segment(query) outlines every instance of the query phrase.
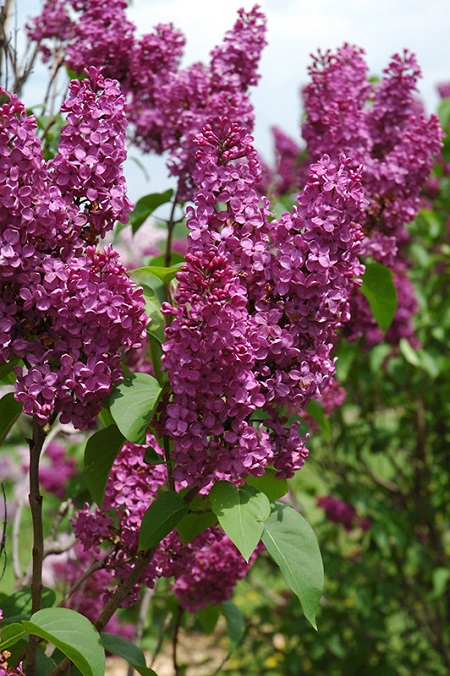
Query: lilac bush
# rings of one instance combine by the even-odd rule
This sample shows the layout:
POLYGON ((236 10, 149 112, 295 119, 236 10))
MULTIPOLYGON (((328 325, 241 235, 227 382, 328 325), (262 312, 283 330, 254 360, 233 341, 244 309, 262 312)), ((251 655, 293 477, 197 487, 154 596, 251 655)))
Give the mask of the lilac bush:
MULTIPOLYGON (((335 377, 337 334, 377 343, 383 336, 360 289, 370 259, 392 269, 400 303, 386 340, 413 339, 411 319, 416 304, 407 273, 405 224, 415 216, 423 186, 442 138, 436 117, 427 118, 414 95, 419 68, 410 52, 393 58, 379 83, 369 83, 362 50, 348 45, 315 57, 304 93, 306 117, 301 129, 308 149, 303 151, 280 130, 275 131, 277 173, 273 176, 259 158, 251 134, 255 119, 249 92, 256 83, 267 23, 259 7, 239 11, 235 25, 211 52, 209 63, 181 67, 185 39, 172 24, 161 24, 140 38, 126 16, 126 0, 46 0, 40 15, 28 22, 28 36, 56 73, 64 64, 71 75, 67 98, 58 107, 62 122, 51 153, 43 154, 49 129, 27 112, 17 95, 0 90, 0 361, 13 388, 0 402, 9 417, 5 437, 22 411, 30 418, 29 498, 34 530, 32 571, 21 576, 31 582, 29 613, 17 631, 30 636, 25 655, 26 672, 36 673, 40 637, 54 642, 67 657, 48 666, 53 676, 67 672, 70 660, 84 673, 101 675, 104 648, 124 649, 102 630, 139 640, 137 629, 119 624, 115 611, 139 602, 143 587, 153 591, 165 577, 180 609, 193 613, 229 602, 234 589, 266 548, 301 602, 306 618, 314 625, 323 587, 323 570, 316 537, 296 507, 289 504, 287 481, 302 467, 308 455, 304 419, 311 421, 310 405, 321 400, 325 415, 346 396, 335 377), (133 233, 142 225, 142 213, 129 202, 123 169, 128 141, 148 153, 167 153, 169 173, 178 180, 174 194, 145 196, 145 205, 172 202, 163 264, 147 242, 142 265, 129 274, 108 236, 131 218, 133 233), (69 428, 91 432, 85 443, 83 476, 89 496, 65 489, 75 472, 74 462, 49 435, 69 428), (57 517, 49 542, 44 537, 41 486, 61 500, 71 492, 65 513, 57 517), (74 534, 60 559, 45 562, 66 511, 74 534), (62 589, 61 608, 42 609, 43 565, 62 589), (174 258, 175 210, 181 208, 189 234, 174 258), (45 628, 55 617, 74 628, 72 644, 45 628), (276 215, 270 200, 289 192, 294 199, 292 209, 276 215), (85 645, 75 638, 93 631, 90 644, 97 671, 86 668, 85 645), (298 557, 299 542, 307 560, 298 557)), ((354 508, 330 496, 318 502, 330 520, 365 529, 354 508)))

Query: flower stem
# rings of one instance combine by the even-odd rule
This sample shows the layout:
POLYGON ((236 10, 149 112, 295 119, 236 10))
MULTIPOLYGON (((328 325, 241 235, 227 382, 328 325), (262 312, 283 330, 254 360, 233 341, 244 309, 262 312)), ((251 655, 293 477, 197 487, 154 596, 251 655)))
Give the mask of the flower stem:
MULTIPOLYGON (((41 609, 43 584, 42 583, 42 569, 44 554, 44 544, 42 510, 42 503, 43 499, 40 493, 39 476, 39 462, 48 428, 40 426, 34 418, 32 437, 29 441, 30 456, 29 473, 29 501, 32 519, 33 529, 32 570, 31 588, 32 600, 32 614, 41 609)), ((40 638, 31 634, 27 652, 27 676, 33 676, 36 672, 36 655, 40 638)))

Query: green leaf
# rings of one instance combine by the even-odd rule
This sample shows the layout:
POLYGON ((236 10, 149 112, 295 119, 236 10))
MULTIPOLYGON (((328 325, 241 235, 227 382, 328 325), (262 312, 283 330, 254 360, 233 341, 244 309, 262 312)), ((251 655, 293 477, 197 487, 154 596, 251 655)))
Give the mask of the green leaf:
POLYGON ((433 589, 429 597, 430 600, 435 600, 441 597, 445 593, 450 576, 450 568, 439 567, 434 570, 432 575, 433 589))
POLYGON ((108 633, 101 633, 100 635, 102 644, 107 651, 112 654, 120 657, 125 660, 139 673, 143 676, 157 676, 153 670, 146 666, 145 656, 142 650, 127 639, 108 633))
POLYGON ((266 495, 251 486, 238 487, 226 481, 219 481, 211 489, 209 496, 212 509, 218 518, 220 525, 239 550, 244 558, 248 562, 260 539, 264 529, 263 521, 270 515, 270 503, 266 495))
POLYGON ((156 266, 151 265, 138 268, 128 271, 132 274, 142 273, 151 275, 162 281, 166 286, 172 280, 180 269, 183 263, 178 263, 170 267, 156 266))
POLYGON ((450 120, 450 98, 444 98, 440 103, 438 107, 438 113, 439 119, 443 128, 445 129, 449 126, 450 120))
POLYGON ((109 398, 109 406, 111 414, 120 430, 127 440, 137 444, 145 444, 147 429, 153 417, 161 392, 161 387, 155 378, 145 373, 133 373, 126 377, 113 391, 109 398))
POLYGON ((156 452, 156 450, 149 445, 145 450, 143 459, 146 464, 153 465, 163 464, 165 461, 163 456, 156 452))
POLYGON ((418 354, 414 349, 406 338, 400 338, 399 345, 400 351, 403 356, 408 363, 413 366, 417 367, 421 367, 421 362, 420 358, 418 354))
POLYGON ((306 411, 312 418, 317 425, 325 441, 330 442, 331 436, 331 429, 329 420, 326 415, 323 406, 316 400, 312 399, 307 406, 306 411))
POLYGON ((0 641, 0 652, 8 648, 18 642, 27 633, 23 627, 21 623, 14 622, 6 626, 1 628, 0 641))
POLYGON ((161 494, 150 506, 147 510, 142 520, 139 538, 139 548, 143 550, 151 549, 159 544, 163 538, 171 532, 176 527, 188 510, 188 506, 180 495, 172 491, 161 494))
MULTIPOLYGON (((153 266, 166 266, 166 254, 164 253, 157 256, 153 257, 148 261, 148 265, 153 266)), ((169 264, 171 266, 181 263, 185 262, 185 257, 181 254, 177 252, 171 252, 169 264)))
MULTIPOLYGON (((31 613, 32 607, 32 593, 30 587, 26 587, 6 597, 1 599, 1 607, 3 611, 3 616, 2 627, 6 620, 15 620, 24 618, 28 618, 31 613)), ((42 593, 42 607, 47 608, 53 606, 56 600, 56 593, 51 589, 44 586, 42 593)))
POLYGON ((363 278, 363 282, 361 287, 361 291, 368 300, 373 317, 384 333, 387 331, 394 317, 397 307, 397 295, 392 273, 388 268, 378 263, 371 262, 366 264, 366 269, 363 278))
POLYGON ((40 637, 52 643, 64 653, 78 668, 84 676, 104 676, 105 670, 105 653, 98 633, 93 625, 87 618, 71 609, 63 608, 52 608, 39 611, 33 614, 30 621, 23 621, 23 625, 27 632, 40 637))
POLYGON ((170 189, 162 193, 154 193, 144 196, 137 201, 133 211, 130 215, 129 222, 131 225, 133 234, 135 234, 148 217, 159 207, 171 201, 174 193, 173 189, 170 189))
POLYGON ((288 484, 286 479, 282 478, 281 479, 276 477, 276 470, 268 467, 262 476, 254 477, 256 476, 249 476, 246 480, 248 485, 252 486, 266 495, 271 502, 283 496, 288 492, 288 484))
POLYGON ((147 315, 151 320, 147 328, 147 333, 155 338, 160 344, 164 343, 165 338, 164 333, 165 324, 164 322, 164 318, 161 311, 161 304, 154 290, 150 287, 146 285, 142 285, 143 293, 145 301, 145 311, 147 315))
POLYGON ((114 462, 118 454, 125 442, 125 438, 116 425, 112 425, 102 430, 95 432, 87 441, 84 454, 84 464, 83 473, 87 487, 93 498, 99 507, 103 505, 104 494, 111 469, 114 462))
POLYGON ((241 642, 244 636, 246 627, 244 617, 238 607, 231 601, 226 601, 221 604, 226 620, 230 647, 230 652, 233 652, 241 642))
POLYGON ((197 536, 208 528, 214 525, 217 521, 217 516, 210 510, 202 512, 190 512, 185 515, 177 525, 177 530, 183 544, 185 545, 194 540, 197 536))
POLYGON ((15 374, 13 373, 13 369, 22 361, 18 358, 13 358, 8 362, 0 364, 0 383, 8 384, 12 384, 15 382, 16 378, 15 374))
POLYGON ((323 564, 316 536, 312 528, 302 516, 292 508, 287 505, 279 503, 273 503, 272 512, 264 524, 264 531, 262 540, 267 550, 279 567, 287 584, 300 600, 305 616, 316 630, 317 628, 315 620, 321 597, 324 583, 323 564))
POLYGON ((201 625, 203 632, 208 635, 213 633, 220 615, 220 610, 219 606, 210 604, 202 609, 196 612, 196 615, 201 625))
POLYGON ((22 412, 22 403, 16 400, 13 393, 6 393, 0 400, 0 444, 2 444, 22 412))
POLYGON ((108 427, 111 425, 115 425, 114 420, 109 410, 107 403, 105 404, 104 404, 98 416, 99 421, 100 421, 104 428, 108 427))

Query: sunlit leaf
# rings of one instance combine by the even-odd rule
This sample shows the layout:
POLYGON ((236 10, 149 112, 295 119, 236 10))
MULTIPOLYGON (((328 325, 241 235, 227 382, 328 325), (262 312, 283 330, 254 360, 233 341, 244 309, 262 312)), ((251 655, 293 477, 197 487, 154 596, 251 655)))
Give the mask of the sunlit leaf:
POLYGON ((123 380, 113 391, 109 399, 109 407, 112 416, 122 434, 130 441, 139 444, 145 443, 147 429, 153 417, 161 392, 161 386, 155 378, 145 373, 132 373, 123 380))
POLYGON ((23 625, 27 633, 35 635, 52 643, 64 653, 78 668, 84 676, 104 676, 105 670, 105 653, 98 633, 92 623, 84 616, 68 608, 52 608, 38 611, 32 615, 30 621, 23 621, 23 625))
POLYGON ((163 538, 171 532, 176 527, 188 510, 188 506, 184 501, 181 495, 172 491, 161 494, 149 507, 143 517, 139 537, 139 548, 143 550, 151 549, 159 544, 163 538))
POLYGON ((300 514, 288 505, 273 502, 273 509, 269 517, 264 523, 264 531, 262 540, 267 550, 279 567, 287 584, 300 600, 306 618, 316 628, 316 616, 322 594, 324 582, 324 574, 322 560, 316 536, 312 528, 300 514))
POLYGON ((270 503, 266 495, 250 486, 238 487, 226 481, 219 481, 211 489, 209 496, 212 509, 216 515, 222 528, 239 550, 247 562, 261 538, 264 528, 263 522, 270 514, 270 503))
POLYGON ((87 487, 97 505, 102 506, 105 491, 109 475, 113 464, 125 441, 125 438, 116 425, 111 425, 104 429, 96 432, 88 439, 85 449, 83 473, 87 487))

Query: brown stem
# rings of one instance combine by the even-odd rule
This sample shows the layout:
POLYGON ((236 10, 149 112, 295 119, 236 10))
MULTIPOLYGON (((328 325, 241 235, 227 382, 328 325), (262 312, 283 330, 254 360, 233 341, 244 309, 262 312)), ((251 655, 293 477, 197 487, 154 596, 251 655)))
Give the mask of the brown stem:
MULTIPOLYGON (((120 583, 104 607, 94 625, 99 632, 103 631, 106 625, 114 614, 131 592, 136 583, 138 583, 145 570, 153 557, 155 552, 155 548, 139 553, 135 566, 128 577, 120 583)), ((50 672, 49 676, 61 676, 69 671, 71 664, 70 658, 66 658, 50 672)))
POLYGON ((178 663, 177 655, 178 641, 180 628, 183 615, 183 608, 180 606, 178 606, 177 613, 175 618, 175 622, 172 640, 173 654, 173 664, 175 676, 179 676, 180 672, 180 667, 178 663))
MULTIPOLYGON (((32 614, 40 610, 42 598, 42 566, 44 555, 44 545, 42 511, 42 497, 40 493, 39 476, 39 461, 47 431, 47 428, 42 427, 34 418, 32 437, 29 441, 30 454, 29 475, 29 501, 32 518, 33 528, 32 571, 31 587, 32 601, 32 614)), ((40 638, 31 634, 27 652, 27 676, 33 676, 36 672, 36 655, 40 638)))

